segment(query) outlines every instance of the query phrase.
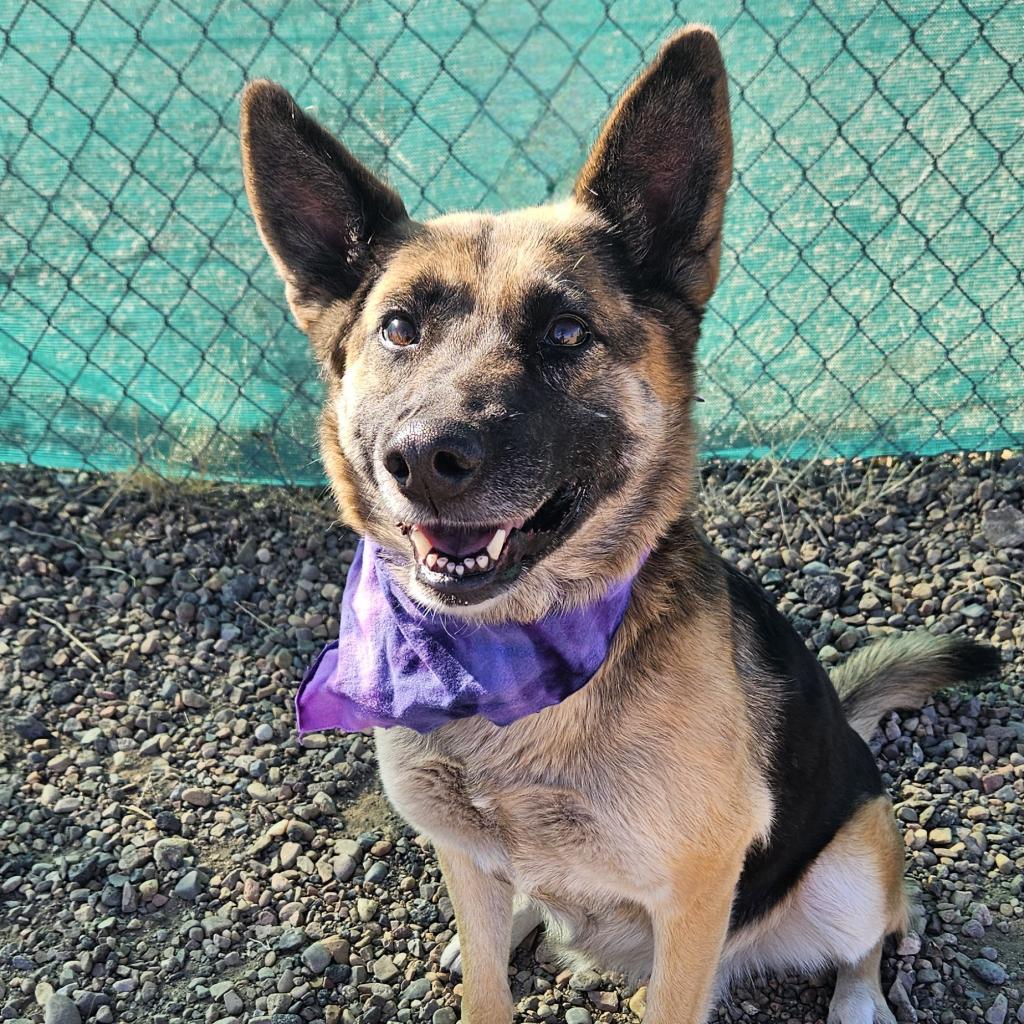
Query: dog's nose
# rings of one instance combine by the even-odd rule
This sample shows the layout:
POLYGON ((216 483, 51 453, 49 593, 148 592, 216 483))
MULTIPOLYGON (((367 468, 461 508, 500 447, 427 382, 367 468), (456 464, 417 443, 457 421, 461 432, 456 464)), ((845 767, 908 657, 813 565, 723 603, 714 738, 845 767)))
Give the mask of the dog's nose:
POLYGON ((451 423, 431 424, 412 422, 401 430, 384 456, 384 466, 405 496, 413 500, 436 503, 452 499, 466 490, 478 474, 484 462, 484 448, 479 433, 467 425, 451 423))

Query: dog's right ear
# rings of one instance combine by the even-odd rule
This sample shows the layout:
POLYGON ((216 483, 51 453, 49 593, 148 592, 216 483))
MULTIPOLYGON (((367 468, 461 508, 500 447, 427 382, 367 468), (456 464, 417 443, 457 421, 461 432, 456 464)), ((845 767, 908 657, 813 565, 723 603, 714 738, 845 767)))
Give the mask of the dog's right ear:
POLYGON ((653 282, 678 292, 700 308, 706 304, 717 281, 725 197, 731 177, 732 151, 727 80, 722 56, 714 32, 703 26, 691 24, 668 40, 654 61, 625 92, 606 123, 575 185, 576 200, 604 215, 613 226, 640 273, 653 282))
POLYGON ((284 88, 265 79, 248 83, 241 98, 241 139, 244 176, 248 198, 262 239, 286 285, 286 296, 299 324, 305 331, 329 303, 350 298, 374 266, 377 249, 409 222, 401 197, 377 178, 310 116, 303 112, 284 88))

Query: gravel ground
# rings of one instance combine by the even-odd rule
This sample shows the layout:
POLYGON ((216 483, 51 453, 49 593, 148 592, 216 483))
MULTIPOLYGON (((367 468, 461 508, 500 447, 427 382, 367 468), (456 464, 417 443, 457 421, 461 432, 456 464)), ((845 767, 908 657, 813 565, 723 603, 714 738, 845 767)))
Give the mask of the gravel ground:
MULTIPOLYGON (((318 735, 296 742, 291 704, 300 671, 337 628, 337 605, 353 544, 317 494, 218 487, 182 487, 6 467, 0 470, 0 703, 0 1021, 300 1024, 305 1021, 456 1021, 459 990, 437 966, 454 918, 429 845, 395 818, 380 795, 371 743, 362 735, 318 735)), ((975 696, 947 694, 921 712, 887 720, 875 743, 906 839, 910 874, 924 894, 924 927, 885 958, 884 985, 901 1021, 1024 1021, 1024 840, 1024 725, 1021 720, 1024 628, 1024 461, 975 457, 835 467, 709 464, 704 473, 709 534, 726 556, 767 585, 825 661, 837 662, 872 634, 919 626, 980 636, 1000 646, 1006 673, 975 696)), ((643 998, 590 971, 568 976, 524 949, 511 969, 522 1020, 627 1022, 643 998)), ((823 1021, 830 979, 771 979, 734 992, 716 1021, 823 1021)))

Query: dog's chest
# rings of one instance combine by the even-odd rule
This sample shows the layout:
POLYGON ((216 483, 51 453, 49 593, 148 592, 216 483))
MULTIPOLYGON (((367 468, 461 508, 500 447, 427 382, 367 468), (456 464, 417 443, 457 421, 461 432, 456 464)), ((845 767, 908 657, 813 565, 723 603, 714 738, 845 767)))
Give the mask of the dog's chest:
POLYGON ((647 871, 645 858, 637 859, 635 801, 623 802, 622 785, 605 784, 604 772, 597 768, 587 774, 586 789, 570 785, 558 777, 539 779, 524 761, 517 772, 506 759, 491 767, 486 758, 476 758, 471 769, 466 762, 414 739, 378 733, 378 747, 381 775, 388 797, 402 816, 441 847, 449 845, 471 853, 486 869, 512 879, 518 890, 536 893, 564 893, 567 888, 585 890, 620 888, 623 876, 643 885, 660 884, 655 858, 647 871))

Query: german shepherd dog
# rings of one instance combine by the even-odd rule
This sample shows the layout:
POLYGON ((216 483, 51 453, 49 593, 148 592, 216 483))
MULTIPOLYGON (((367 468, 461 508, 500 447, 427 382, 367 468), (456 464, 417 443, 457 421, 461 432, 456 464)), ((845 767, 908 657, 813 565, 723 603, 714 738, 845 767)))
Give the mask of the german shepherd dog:
POLYGON ((241 133, 248 200, 298 323, 308 335, 327 385, 319 443, 344 520, 387 552, 396 582, 420 608, 478 622, 533 621, 558 608, 582 606, 642 565, 605 662, 587 685, 560 703, 501 728, 477 715, 449 723, 426 736, 401 727, 376 732, 382 784, 397 810, 434 844, 456 912, 457 936, 442 962, 463 971, 462 1021, 505 1024, 514 1018, 507 973, 510 950, 541 922, 570 965, 592 965, 648 980, 647 1024, 700 1024, 733 974, 772 969, 838 969, 830 1024, 892 1022, 880 985, 882 940, 907 929, 911 906, 904 889, 904 847, 867 740, 887 710, 919 706, 933 691, 995 669, 997 654, 968 641, 917 634, 869 645, 829 677, 757 586, 716 556, 695 521, 695 359, 702 315, 716 282, 732 150, 725 69, 715 35, 695 25, 676 33, 617 103, 565 202, 500 214, 455 213, 420 224, 408 216, 401 199, 271 81, 252 81, 243 95, 241 133), (475 530, 496 550, 487 570, 458 576, 426 561, 416 542, 416 525, 436 540, 475 530))

